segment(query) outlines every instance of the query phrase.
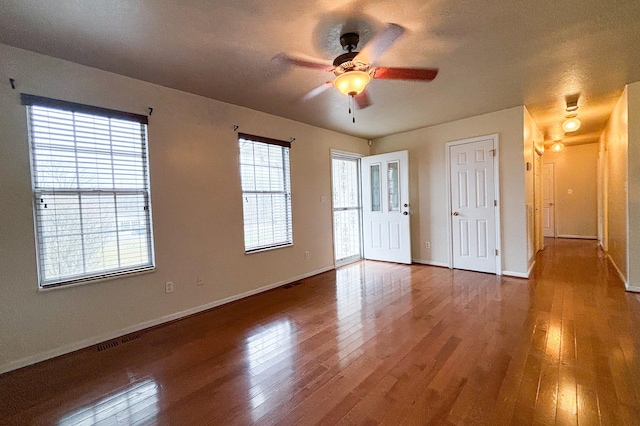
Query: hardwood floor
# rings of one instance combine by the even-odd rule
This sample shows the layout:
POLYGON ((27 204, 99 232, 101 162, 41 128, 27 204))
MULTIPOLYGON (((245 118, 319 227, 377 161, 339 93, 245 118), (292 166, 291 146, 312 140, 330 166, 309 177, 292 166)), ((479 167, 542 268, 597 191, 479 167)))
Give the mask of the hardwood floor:
POLYGON ((572 425, 640 425, 640 302, 636 294, 628 293, 593 241, 549 239, 529 280, 418 265, 411 266, 364 261, 118 340, 118 345, 101 350, 89 348, 0 376, 0 424, 27 424, 317 424, 572 425))

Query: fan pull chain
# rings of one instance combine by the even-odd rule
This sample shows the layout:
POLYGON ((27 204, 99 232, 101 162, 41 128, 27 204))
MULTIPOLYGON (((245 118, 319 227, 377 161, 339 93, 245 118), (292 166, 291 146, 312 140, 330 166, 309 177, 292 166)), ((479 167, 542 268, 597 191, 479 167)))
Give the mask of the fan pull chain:
POLYGON ((350 95, 349 98, 349 113, 352 117, 352 121, 355 125, 355 112, 354 101, 355 97, 352 95, 350 95))

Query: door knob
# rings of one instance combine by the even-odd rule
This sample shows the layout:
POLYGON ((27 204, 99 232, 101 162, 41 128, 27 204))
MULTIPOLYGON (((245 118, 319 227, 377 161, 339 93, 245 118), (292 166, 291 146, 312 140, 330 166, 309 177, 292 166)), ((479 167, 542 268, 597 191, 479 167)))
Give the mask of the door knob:
POLYGON ((553 206, 553 203, 549 203, 548 205, 549 207, 553 206))
POLYGON ((459 212, 453 212, 453 216, 459 216, 459 212))

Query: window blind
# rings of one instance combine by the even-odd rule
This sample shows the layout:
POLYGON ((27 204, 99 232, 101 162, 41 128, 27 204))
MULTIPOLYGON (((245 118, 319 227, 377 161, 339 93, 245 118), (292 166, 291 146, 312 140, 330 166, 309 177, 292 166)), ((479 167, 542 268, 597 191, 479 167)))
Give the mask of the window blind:
POLYGON ((147 152, 147 133, 146 116, 143 120, 132 114, 110 114, 108 110, 93 107, 75 108, 76 104, 33 97, 23 96, 23 104, 27 105, 30 135, 31 157, 38 267, 41 287, 50 287, 96 279, 154 268, 154 262, 147 152))
POLYGON ((285 246, 293 244, 292 231, 290 178, 289 153, 290 143, 282 141, 273 144, 271 139, 243 134, 239 134, 239 157, 243 204, 245 253, 285 246))

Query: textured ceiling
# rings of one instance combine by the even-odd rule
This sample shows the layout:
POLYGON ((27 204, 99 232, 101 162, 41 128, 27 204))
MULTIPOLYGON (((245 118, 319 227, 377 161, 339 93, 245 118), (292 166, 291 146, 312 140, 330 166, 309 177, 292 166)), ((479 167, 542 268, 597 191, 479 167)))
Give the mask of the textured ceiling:
POLYGON ((548 141, 564 137, 559 126, 564 117, 565 95, 579 94, 581 129, 564 140, 568 143, 596 142, 625 84, 640 80, 640 0, 540 0, 534 1, 488 0, 315 1, 285 0, 125 0, 115 1, 93 0, 1 0, 0 5, 0 42, 37 52, 349 134, 369 139, 525 104, 548 141), (408 29, 404 36, 378 60, 376 65, 399 67, 439 67, 439 75, 432 83, 375 80, 367 87, 373 106, 356 112, 355 125, 348 113, 348 98, 332 88, 311 99, 302 100, 309 91, 333 76, 323 71, 297 68, 272 60, 279 52, 298 53, 331 60, 340 53, 339 34, 352 30, 361 34, 360 48, 389 22, 397 23, 408 29))

